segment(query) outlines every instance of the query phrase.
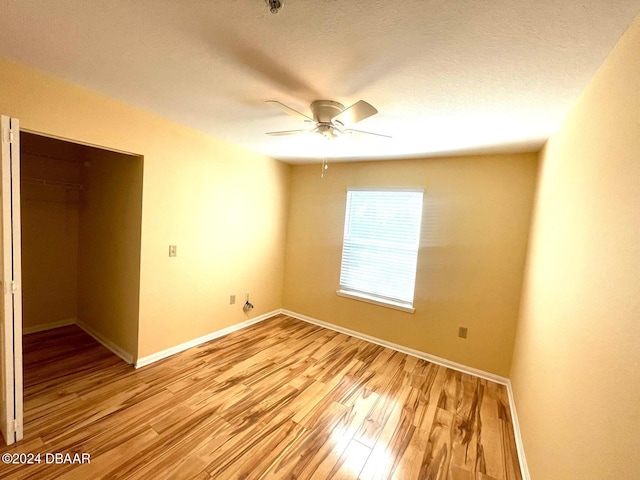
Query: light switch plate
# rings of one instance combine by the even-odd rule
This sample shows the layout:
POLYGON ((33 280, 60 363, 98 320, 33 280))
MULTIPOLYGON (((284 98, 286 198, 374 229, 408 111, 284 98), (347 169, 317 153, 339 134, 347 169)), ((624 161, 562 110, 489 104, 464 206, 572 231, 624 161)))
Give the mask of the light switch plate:
POLYGON ((170 245, 169 248, 169 257, 176 257, 177 255, 177 246, 175 245, 170 245))

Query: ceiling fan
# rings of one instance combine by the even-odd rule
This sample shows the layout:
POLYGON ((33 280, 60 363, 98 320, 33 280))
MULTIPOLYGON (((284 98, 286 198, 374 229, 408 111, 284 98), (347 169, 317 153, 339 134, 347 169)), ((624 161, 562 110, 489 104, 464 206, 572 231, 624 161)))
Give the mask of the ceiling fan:
POLYGON ((265 102, 280 107, 287 113, 302 119, 306 122, 313 124, 313 128, 293 130, 266 132, 267 135, 278 136, 317 133, 327 139, 333 139, 346 134, 359 134, 370 135, 387 138, 392 136, 352 129, 351 126, 365 119, 378 113, 374 107, 365 101, 361 100, 346 108, 338 102, 327 100, 316 100, 310 106, 312 117, 305 114, 276 100, 268 100, 265 102))

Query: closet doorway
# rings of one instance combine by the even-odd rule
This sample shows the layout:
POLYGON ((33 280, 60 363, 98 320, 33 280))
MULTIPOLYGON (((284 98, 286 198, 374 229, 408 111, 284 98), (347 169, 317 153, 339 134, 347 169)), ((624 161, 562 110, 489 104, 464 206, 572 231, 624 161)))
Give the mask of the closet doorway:
POLYGON ((137 345, 138 298, 140 271, 140 245, 142 194, 142 157, 107 150, 21 131, 20 136, 21 182, 22 270, 23 333, 27 334, 76 323, 105 342, 128 362, 132 363, 137 345))
MULTIPOLYGON (((58 344, 68 332, 71 339, 78 336, 78 326, 128 363, 133 363, 137 353, 140 274, 140 252, 143 157, 94 147, 22 131, 20 135, 22 263, 22 287, 24 366, 24 402, 27 409, 31 390, 43 390, 51 376, 92 374, 72 366, 66 371, 57 371, 42 345, 42 339, 58 344), (28 349, 37 334, 39 351, 37 357, 29 357, 28 349)), ((28 432, 28 422, 23 428, 28 432)))

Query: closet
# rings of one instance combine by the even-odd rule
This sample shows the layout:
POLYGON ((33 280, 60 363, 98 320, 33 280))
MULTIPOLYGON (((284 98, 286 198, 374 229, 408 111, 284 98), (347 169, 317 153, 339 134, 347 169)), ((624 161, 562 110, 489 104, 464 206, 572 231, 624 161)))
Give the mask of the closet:
POLYGON ((140 240, 142 197, 142 157, 115 152, 25 132, 20 133, 21 186, 22 270, 23 334, 47 330, 70 324, 77 324, 130 363, 135 356, 137 347, 138 298, 140 271, 140 240))

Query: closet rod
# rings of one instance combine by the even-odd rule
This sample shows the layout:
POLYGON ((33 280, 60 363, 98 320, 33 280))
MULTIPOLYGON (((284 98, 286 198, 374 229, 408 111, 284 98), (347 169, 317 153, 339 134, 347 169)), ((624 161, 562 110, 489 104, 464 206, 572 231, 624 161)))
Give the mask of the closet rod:
POLYGON ((49 186, 59 186, 64 187, 70 189, 84 190, 85 186, 81 184, 71 183, 58 181, 48 180, 36 178, 30 178, 22 178, 20 182, 27 184, 49 186))
POLYGON ((33 153, 23 150, 22 153, 24 155, 55 160, 66 162, 78 165, 83 165, 87 160, 83 160, 68 158, 58 157, 50 155, 44 154, 33 153))

